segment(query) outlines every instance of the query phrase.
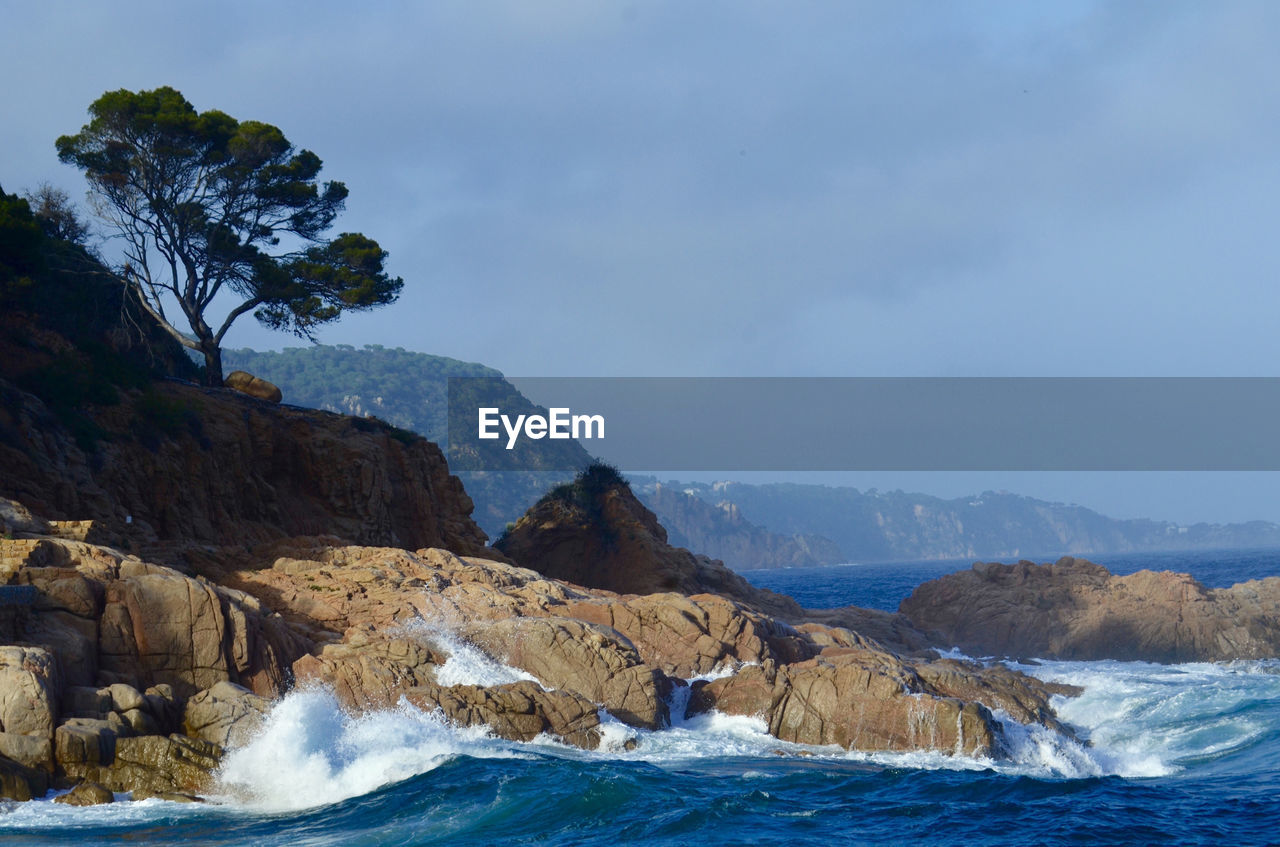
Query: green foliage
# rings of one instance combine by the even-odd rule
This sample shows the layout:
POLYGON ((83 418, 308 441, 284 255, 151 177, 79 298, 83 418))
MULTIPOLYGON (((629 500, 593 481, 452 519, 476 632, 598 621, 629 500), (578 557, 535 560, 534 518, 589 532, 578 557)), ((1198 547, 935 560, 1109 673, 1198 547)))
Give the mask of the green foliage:
POLYGON ((628 482, 614 466, 600 462, 593 462, 578 473, 571 482, 557 485, 539 500, 539 504, 557 501, 593 512, 598 512, 602 496, 610 490, 620 487, 630 490, 628 482))
POLYGON ((57 139, 58 158, 83 170, 95 194, 109 211, 108 221, 122 238, 126 258, 120 271, 149 312, 182 344, 205 355, 208 382, 221 384, 221 341, 234 321, 250 310, 265 325, 311 339, 316 328, 351 310, 364 310, 395 301, 404 282, 383 272, 386 254, 375 241, 357 233, 344 233, 329 241, 325 235, 344 206, 348 191, 341 182, 318 182, 322 161, 313 151, 295 149, 278 127, 256 121, 239 121, 216 109, 200 113, 173 87, 151 90, 106 92, 89 107, 90 121, 78 133, 57 139), (163 296, 176 297, 194 338, 188 337, 165 316, 163 296), (223 291, 233 291, 241 301, 219 321, 205 314, 223 291))
POLYGON ((483 366, 448 358, 374 345, 362 347, 317 345, 304 348, 287 348, 280 352, 259 352, 248 349, 229 349, 223 353, 227 367, 248 371, 279 386, 290 403, 359 416, 374 416, 400 429, 420 434, 433 442, 444 443, 447 433, 446 408, 448 402, 447 381, 450 376, 494 376, 497 372, 483 366))
POLYGON ((19 301, 32 289, 34 277, 43 271, 45 264, 42 252, 44 234, 27 201, 18 197, 0 193, 0 303, 11 304, 19 301))

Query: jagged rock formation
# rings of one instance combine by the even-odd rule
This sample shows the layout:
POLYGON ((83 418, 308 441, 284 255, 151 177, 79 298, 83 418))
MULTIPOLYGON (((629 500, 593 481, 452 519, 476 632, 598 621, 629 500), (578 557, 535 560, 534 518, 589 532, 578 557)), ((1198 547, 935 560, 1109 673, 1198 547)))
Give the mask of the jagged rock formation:
POLYGON ((16 588, 34 588, 22 644, 0 648, 0 691, 8 693, 0 707, 0 789, 9 797, 39 796, 51 785, 82 781, 140 796, 190 798, 207 792, 222 749, 244 743, 270 702, 298 682, 317 681, 331 686, 345 705, 356 710, 394 706, 402 698, 463 725, 484 724, 499 736, 524 741, 545 733, 589 749, 601 744, 601 710, 637 729, 658 729, 669 722, 670 693, 692 675, 735 668, 738 675, 697 686, 689 708, 764 715, 775 733, 785 740, 869 749, 919 749, 998 755, 1002 734, 991 709, 1052 725, 1047 688, 1015 673, 907 660, 846 629, 811 623, 797 628, 742 601, 714 595, 666 593, 623 596, 559 581, 507 563, 456 555, 444 550, 345 546, 332 537, 285 539, 248 548, 167 544, 152 549, 167 565, 87 542, 44 535, 0 542, 9 546, 36 540, 10 578, 16 588), (491 686, 444 672, 459 638, 529 676, 491 686))
POLYGON ((737 599, 787 619, 800 617, 804 610, 792 599, 754 586, 720 562, 668 544, 667 533, 652 511, 645 507, 616 472, 598 464, 581 473, 575 481, 556 488, 535 505, 512 528, 494 543, 494 547, 516 562, 557 579, 625 594, 676 592, 686 594, 713 593, 737 599))
POLYGON ((806 610, 791 598, 754 586, 721 562, 669 544, 666 529, 617 474, 598 465, 540 500, 519 522, 495 542, 495 547, 517 562, 558 579, 625 594, 676 592, 687 595, 709 594, 729 598, 792 624, 810 622, 857 631, 896 651, 917 655, 930 651, 929 640, 902 615, 854 607, 824 610, 806 610))
POLYGON ((1099 565, 1067 556, 1053 564, 975 564, 970 571, 954 573, 921 585, 899 606, 902 613, 940 645, 953 645, 973 654, 1089 660, 1108 659, 1165 662, 1211 661, 1280 657, 1280 577, 1249 581, 1224 589, 1208 589, 1187 574, 1144 571, 1117 577, 1099 565))

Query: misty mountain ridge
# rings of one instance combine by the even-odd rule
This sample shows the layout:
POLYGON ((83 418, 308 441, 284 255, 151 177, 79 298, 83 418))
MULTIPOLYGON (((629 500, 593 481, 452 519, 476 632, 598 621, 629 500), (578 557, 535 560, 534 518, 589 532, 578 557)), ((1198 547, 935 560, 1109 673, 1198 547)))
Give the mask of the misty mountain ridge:
MULTIPOLYGON (((675 544, 722 560, 735 569, 959 558, 989 559, 1172 550, 1280 547, 1280 525, 1264 521, 1233 524, 1181 524, 1147 519, 1114 519, 1087 508, 995 490, 950 500, 919 493, 795 483, 750 484, 737 482, 687 483, 632 475, 634 492, 659 518, 675 544)), ((316 345, 273 352, 225 350, 225 366, 247 370, 280 386, 288 403, 359 415, 374 416, 443 444, 447 434, 448 377, 501 377, 500 372, 485 365, 382 346, 316 345)), ((573 477, 569 471, 456 471, 475 504, 474 519, 492 539, 521 517, 547 490, 573 477)), ((592 456, 575 440, 558 443, 579 466, 592 462, 592 456)), ((508 384, 511 399, 545 413, 508 384)))
POLYGON ((838 545, 846 561, 869 562, 956 558, 999 558, 1171 550, 1249 548, 1280 546, 1280 525, 1264 521, 1230 524, 1197 523, 1188 525, 1149 519, 1114 519, 1079 505, 1047 501, 1003 491, 987 491, 977 495, 947 499, 916 493, 792 483, 750 484, 728 481, 712 483, 676 483, 684 493, 712 504, 735 503, 745 519, 777 534, 821 534, 838 545))

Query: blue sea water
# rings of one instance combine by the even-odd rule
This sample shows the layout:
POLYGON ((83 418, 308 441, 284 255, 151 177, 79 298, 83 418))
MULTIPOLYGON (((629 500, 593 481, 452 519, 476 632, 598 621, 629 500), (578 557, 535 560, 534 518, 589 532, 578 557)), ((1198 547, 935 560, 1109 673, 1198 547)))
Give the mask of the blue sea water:
MULTIPOLYGON (((218 803, 185 806, 155 800, 79 809, 44 801, 0 806, 0 844, 410 845, 567 844, 1255 844, 1280 842, 1280 660, 1170 666, 1112 662, 1049 662, 1022 668, 1038 677, 1083 685, 1083 695, 1056 704, 1087 745, 1041 730, 1012 730, 1013 755, 1002 762, 927 754, 866 755, 780 743, 751 718, 704 715, 652 733, 611 725, 602 751, 586 752, 549 742, 518 744, 447 726, 435 716, 407 707, 355 718, 343 713, 326 690, 297 691, 282 700, 251 744, 227 758, 218 803), (638 743, 630 752, 621 744, 628 734, 638 743)), ((958 565, 927 563, 752 574, 753 579, 776 588, 786 582, 807 606, 831 606, 854 602, 892 609, 917 583, 958 565)), ((1211 585, 1280 573, 1280 552, 1250 551, 1137 557, 1103 562, 1116 571, 1153 567, 1189 571, 1211 585)), ((504 678, 513 672, 456 643, 449 671, 460 681, 504 678)))

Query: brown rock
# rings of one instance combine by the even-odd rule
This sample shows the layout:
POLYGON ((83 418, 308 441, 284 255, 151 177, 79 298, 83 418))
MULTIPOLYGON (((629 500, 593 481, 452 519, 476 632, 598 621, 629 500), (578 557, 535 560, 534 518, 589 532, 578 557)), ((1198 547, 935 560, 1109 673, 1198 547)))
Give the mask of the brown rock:
POLYGON ((62 763, 67 777, 97 782, 113 792, 142 791, 154 794, 176 793, 197 795, 207 793, 213 785, 214 775, 223 750, 213 743, 175 734, 168 736, 145 736, 116 739, 113 758, 106 762, 62 763))
POLYGON ((937 695, 908 667, 890 654, 844 648, 842 652, 779 668, 753 667, 699 687, 695 708, 713 707, 728 714, 758 715, 767 721, 770 733, 785 741, 869 751, 932 750, 950 754, 991 755, 998 750, 999 731, 988 710, 979 704, 937 695))
POLYGON ((808 658, 817 650, 794 628, 723 597, 704 595, 689 597, 677 594, 660 594, 603 601, 598 599, 568 602, 566 612, 570 616, 604 625, 622 634, 636 647, 643 661, 671 676, 685 678, 717 670, 723 666, 765 661, 788 662, 808 658))
POLYGON ((520 564, 557 579, 625 594, 676 592, 687 594, 714 593, 734 598, 775 615, 797 618, 804 612, 793 599, 755 587, 721 563, 668 544, 666 530, 615 473, 597 465, 580 474, 574 483, 558 488, 529 510, 494 546, 520 564))
POLYGON ((508 664, 530 673, 550 688, 569 690, 603 706, 619 720, 636 727, 656 729, 668 723, 669 717, 665 699, 670 690, 670 683, 662 673, 643 663, 634 646, 615 630, 574 620, 541 618, 515 618, 496 622, 476 630, 470 638, 508 664))
POLYGON ((0 422, 0 495, 13 498, 49 517, 71 516, 124 524, 127 515, 133 518, 128 531, 146 542, 147 528, 163 541, 255 543, 302 535, 334 534, 351 542, 408 548, 443 547, 465 555, 485 553, 485 535, 470 518, 473 505, 436 445, 423 439, 410 439, 378 421, 255 402, 235 393, 170 382, 153 383, 146 396, 179 413, 181 425, 158 431, 135 395, 124 395, 120 404, 83 410, 109 436, 98 442, 92 460, 38 399, 0 378, 0 388, 21 404, 0 422))
POLYGON ((50 787, 50 776, 45 771, 29 768, 6 758, 0 757, 0 799, 26 801, 43 797, 50 787))
POLYGON ((370 639, 361 636, 352 643, 325 644, 316 655, 305 656, 294 663, 294 672, 299 683, 313 681, 331 685, 343 706, 357 710, 393 707, 410 688, 435 684, 433 666, 445 659, 427 646, 411 639, 370 639))
POLYGON ((105 692, 110 696, 113 710, 123 713, 132 710, 141 709, 145 704, 144 696, 138 690, 127 684, 119 683, 110 685, 105 692))
POLYGON ((1092 660, 1107 659, 1165 662, 1212 661, 1280 656, 1280 577, 1242 583, 1226 589, 1208 589, 1186 574, 1140 572, 1125 576, 1112 576, 1106 569, 1084 560, 1066 557, 1049 566, 1024 561, 1013 565, 977 564, 969 571, 951 574, 918 587, 899 609, 920 629, 931 631, 938 642, 976 654, 1092 660))
POLYGON ((74 718, 59 726, 55 736, 55 757, 59 767, 69 773, 78 768, 89 766, 109 765, 114 759, 118 732, 107 720, 74 718))
POLYGON ((53 748, 52 739, 43 737, 0 732, 0 756, 13 761, 25 767, 52 773, 54 768, 53 748))
POLYGON ((226 375, 224 379, 224 386, 254 397, 275 404, 281 403, 282 397, 282 392, 277 386, 265 380, 243 371, 237 370, 226 375))
POLYGON ((85 806, 105 804, 114 802, 114 794, 105 787, 94 782, 85 781, 78 784, 69 792, 55 798, 55 802, 76 806, 85 806))
POLYGON ((240 686, 223 681, 189 699, 184 713, 183 728, 187 735, 215 743, 227 750, 242 746, 249 741, 270 709, 269 701, 240 686))
POLYGON ((464 685, 449 687, 430 685, 412 689, 405 693, 409 702, 428 711, 439 708, 449 720, 461 726, 488 726, 498 737, 519 741, 530 741, 544 733, 583 749, 595 749, 600 743, 599 717, 595 705, 579 695, 564 691, 543 691, 535 682, 520 682, 486 688, 464 685))
POLYGON ((49 525, 47 521, 32 514, 30 510, 20 502, 0 497, 0 535, 21 533, 38 534, 49 534, 49 525))
POLYGON ((0 646, 0 732, 51 738, 57 721, 57 711, 60 698, 60 689, 55 657, 46 649, 39 647, 15 646, 0 646))

